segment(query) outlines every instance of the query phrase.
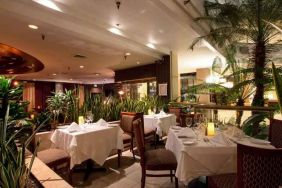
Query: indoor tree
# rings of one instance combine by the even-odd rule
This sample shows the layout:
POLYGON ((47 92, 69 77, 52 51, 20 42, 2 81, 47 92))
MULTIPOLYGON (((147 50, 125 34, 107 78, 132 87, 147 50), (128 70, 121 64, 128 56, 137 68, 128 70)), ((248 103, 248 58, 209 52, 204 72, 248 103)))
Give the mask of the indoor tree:
POLYGON ((246 43, 251 45, 251 59, 252 67, 251 71, 253 72, 254 78, 255 94, 252 103, 253 106, 264 106, 264 99, 265 83, 270 80, 265 74, 265 69, 269 60, 268 56, 274 43, 279 42, 276 40, 278 35, 282 34, 268 23, 269 22, 279 26, 281 25, 282 15, 282 0, 251 0, 229 1, 224 2, 226 3, 221 3, 217 0, 212 2, 207 0, 204 2, 205 12, 205 16, 195 19, 198 21, 204 21, 209 24, 210 30, 207 34, 196 39, 191 46, 193 48, 196 43, 203 39, 205 39, 220 48, 241 43, 246 43))

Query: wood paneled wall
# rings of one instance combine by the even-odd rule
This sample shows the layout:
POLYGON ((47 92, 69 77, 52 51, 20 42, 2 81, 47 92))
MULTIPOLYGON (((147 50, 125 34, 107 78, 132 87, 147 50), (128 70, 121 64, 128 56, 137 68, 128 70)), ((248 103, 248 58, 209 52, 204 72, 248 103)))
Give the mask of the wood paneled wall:
MULTIPOLYGON (((166 83, 167 83, 167 86, 168 96, 164 97, 161 97, 165 100, 170 100, 170 72, 170 57, 171 56, 167 55, 162 57, 164 58, 163 59, 152 64, 145 65, 132 68, 131 68, 120 70, 115 71, 115 82, 123 82, 133 80, 143 79, 152 78, 156 78, 157 84, 166 83)), ((158 85, 157 87, 157 94, 158 92, 158 85)))
POLYGON ((43 109, 43 110, 45 109, 47 105, 46 104, 46 100, 55 90, 55 83, 53 82, 42 82, 36 81, 35 84, 35 108, 40 110, 43 109))

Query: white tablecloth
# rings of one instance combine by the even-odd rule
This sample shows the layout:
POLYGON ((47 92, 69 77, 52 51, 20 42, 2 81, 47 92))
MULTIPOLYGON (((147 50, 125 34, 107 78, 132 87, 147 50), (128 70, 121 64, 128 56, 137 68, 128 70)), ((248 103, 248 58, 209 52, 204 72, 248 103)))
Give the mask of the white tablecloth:
POLYGON ((164 115, 159 114, 156 114, 152 115, 144 115, 144 127, 152 128, 157 130, 156 134, 160 136, 167 135, 171 126, 175 126, 176 124, 176 116, 173 114, 162 114, 164 115))
MULTIPOLYGON (((228 146, 218 145, 214 143, 208 142, 204 142, 202 137, 200 136, 197 144, 188 146, 183 144, 184 141, 190 139, 180 138, 179 139, 177 131, 170 129, 167 140, 166 144, 166 148, 172 151, 175 155, 177 159, 178 165, 177 163, 176 176, 178 179, 186 184, 193 179, 202 176, 207 176, 211 175, 229 173, 233 173, 237 171, 237 145, 234 143, 228 146)), ((253 144, 248 141, 248 139, 245 139, 239 142, 243 144, 255 146, 262 147, 262 145, 253 144)), ((268 148, 274 148, 270 145, 267 145, 268 148)))
POLYGON ((51 138, 54 147, 62 149, 69 153, 71 157, 71 169, 75 164, 79 164, 88 159, 92 159, 100 165, 103 165, 113 148, 114 149, 123 149, 122 136, 122 131, 119 126, 114 127, 100 126, 94 124, 90 124, 82 130, 83 131, 70 133, 65 129, 56 129, 51 138))

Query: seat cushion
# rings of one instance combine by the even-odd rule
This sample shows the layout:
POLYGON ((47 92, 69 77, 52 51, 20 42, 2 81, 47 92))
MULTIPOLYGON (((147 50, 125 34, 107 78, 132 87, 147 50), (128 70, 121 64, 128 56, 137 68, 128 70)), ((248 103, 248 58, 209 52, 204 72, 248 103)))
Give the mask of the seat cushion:
POLYGON ((150 150, 145 152, 145 161, 146 169, 149 170, 175 170, 177 166, 177 163, 176 158, 172 152, 168 150, 164 149, 157 149, 155 150, 150 150))
POLYGON ((68 159, 69 157, 67 153, 63 150, 59 149, 48 149, 46 150, 42 150, 44 151, 37 152, 37 157, 43 162, 47 165, 56 161, 62 160, 64 159, 68 159))
POLYGON ((144 127, 144 135, 147 136, 155 134, 155 130, 151 128, 148 128, 144 127))
POLYGON ((236 188, 237 186, 237 175, 233 173, 229 173, 231 174, 226 174, 210 176, 208 178, 208 187, 211 188, 236 188))
POLYGON ((127 133, 123 133, 122 136, 123 142, 126 143, 131 141, 131 135, 127 133))

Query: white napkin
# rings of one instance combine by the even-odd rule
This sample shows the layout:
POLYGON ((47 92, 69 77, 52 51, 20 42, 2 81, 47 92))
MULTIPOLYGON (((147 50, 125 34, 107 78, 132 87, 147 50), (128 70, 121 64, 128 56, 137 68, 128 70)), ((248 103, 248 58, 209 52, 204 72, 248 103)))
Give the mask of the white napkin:
POLYGON ((194 132, 191 128, 186 128, 182 129, 178 134, 178 137, 182 137, 185 138, 183 137, 188 138, 196 138, 196 136, 194 132))
POLYGON ((162 109, 159 114, 162 115, 167 115, 162 109))
POLYGON ((101 118, 102 119, 99 119, 96 123, 97 125, 102 126, 107 126, 108 124, 105 120, 101 118))
POLYGON ((210 142, 217 144, 226 145, 230 145, 233 143, 222 133, 220 133, 218 134, 212 138, 208 140, 210 140, 210 142))
POLYGON ((72 122, 68 128, 66 130, 71 133, 72 132, 74 132, 81 131, 81 127, 77 124, 78 123, 72 122))

